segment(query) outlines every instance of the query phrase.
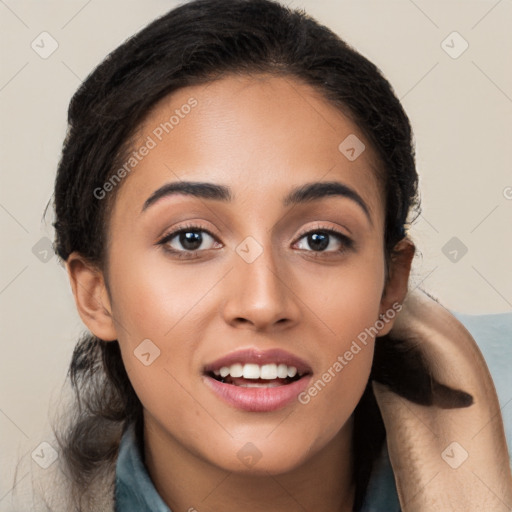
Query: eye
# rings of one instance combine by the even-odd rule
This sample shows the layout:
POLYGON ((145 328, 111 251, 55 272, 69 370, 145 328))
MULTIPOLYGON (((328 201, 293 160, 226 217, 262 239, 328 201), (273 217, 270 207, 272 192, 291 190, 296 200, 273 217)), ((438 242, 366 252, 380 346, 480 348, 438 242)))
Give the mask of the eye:
MULTIPOLYGON (((198 225, 188 225, 177 229, 165 235, 157 244, 163 246, 164 250, 179 258, 192 258, 197 257, 200 251, 214 248, 218 248, 220 244, 217 239, 209 230, 202 226, 198 225)), ((334 229, 320 226, 313 229, 302 233, 296 243, 303 246, 297 248, 308 252, 312 252, 321 255, 325 253, 332 255, 343 253, 354 247, 353 241, 344 234, 334 229), (305 245, 309 246, 312 250, 302 247, 305 245), (306 242, 299 242, 304 238, 306 242)))
MULTIPOLYGON (((342 253, 353 248, 354 245, 352 240, 344 234, 334 229, 317 226, 319 227, 301 234, 299 240, 305 239, 306 241, 302 245, 308 245, 312 250, 308 252, 325 253, 342 253)), ((303 247, 298 248, 309 251, 303 247)))
POLYGON ((165 235, 157 244, 163 246, 164 250, 174 254, 179 257, 193 257, 201 250, 205 250, 213 248, 218 243, 215 236, 207 229, 198 225, 187 225, 171 232, 165 235), (206 248, 204 246, 206 241, 206 248))

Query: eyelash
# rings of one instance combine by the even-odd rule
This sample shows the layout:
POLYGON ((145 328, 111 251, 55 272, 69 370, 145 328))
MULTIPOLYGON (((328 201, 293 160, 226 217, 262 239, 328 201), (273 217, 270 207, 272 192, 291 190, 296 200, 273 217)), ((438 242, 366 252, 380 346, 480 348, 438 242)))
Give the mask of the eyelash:
MULTIPOLYGON (((203 226, 195 224, 188 224, 163 236, 156 244, 162 246, 164 251, 182 259, 194 259, 202 250, 189 251, 185 250, 176 250, 171 248, 166 244, 174 238, 182 233, 192 232, 205 232, 210 236, 218 243, 217 237, 209 230, 203 226)), ((322 255, 342 254, 354 248, 354 241, 344 234, 336 230, 319 225, 314 228, 306 230, 300 233, 297 238, 297 242, 309 234, 316 234, 321 233, 335 236, 344 247, 334 251, 307 251, 315 254, 315 257, 326 257, 322 255)))

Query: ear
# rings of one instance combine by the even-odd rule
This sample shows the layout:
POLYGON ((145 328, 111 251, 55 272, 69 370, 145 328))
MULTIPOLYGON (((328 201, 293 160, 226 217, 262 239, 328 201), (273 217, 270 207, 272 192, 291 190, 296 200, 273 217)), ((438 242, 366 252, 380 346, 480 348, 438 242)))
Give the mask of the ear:
POLYGON ((99 338, 105 341, 112 341, 117 339, 117 335, 114 323, 110 301, 102 272, 85 258, 77 252, 71 253, 66 261, 66 268, 74 296, 77 309, 82 320, 91 332, 99 338))
POLYGON ((388 277, 383 292, 380 306, 379 325, 384 324, 383 328, 379 328, 377 336, 383 336, 389 333, 393 326, 397 314, 402 308, 402 304, 407 294, 409 277, 412 262, 415 252, 415 246, 411 240, 405 238, 398 242, 390 259, 388 277))

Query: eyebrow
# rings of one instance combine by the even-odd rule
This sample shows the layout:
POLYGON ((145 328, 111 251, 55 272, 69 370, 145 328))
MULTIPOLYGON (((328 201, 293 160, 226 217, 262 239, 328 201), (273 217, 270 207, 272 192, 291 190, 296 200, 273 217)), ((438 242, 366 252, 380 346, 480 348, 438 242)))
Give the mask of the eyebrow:
MULTIPOLYGON (((368 207, 360 195, 350 187, 342 183, 335 181, 327 181, 323 182, 315 182, 302 185, 291 190, 283 200, 283 206, 302 204, 323 198, 333 196, 347 198, 359 205, 366 215, 371 224, 372 222, 370 212, 368 207)), ((143 205, 141 213, 164 197, 175 195, 186 195, 206 199, 219 201, 227 203, 232 202, 234 197, 231 190, 228 186, 205 182, 181 181, 166 184, 154 191, 148 198, 143 205)))

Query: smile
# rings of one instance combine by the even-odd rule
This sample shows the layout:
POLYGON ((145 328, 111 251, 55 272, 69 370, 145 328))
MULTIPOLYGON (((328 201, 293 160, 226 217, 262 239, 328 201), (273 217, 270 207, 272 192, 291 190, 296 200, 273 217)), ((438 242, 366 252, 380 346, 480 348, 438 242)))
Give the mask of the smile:
POLYGON ((235 408, 252 412, 268 412, 284 407, 292 402, 300 392, 307 388, 308 384, 311 379, 312 371, 308 364, 291 354, 280 350, 261 352, 249 349, 245 351, 239 351, 206 366, 204 370, 203 380, 214 393, 218 397, 235 408))
POLYGON ((217 380, 237 386, 248 387, 272 387, 289 384, 289 383, 299 379, 303 376, 294 366, 289 366, 285 364, 268 364, 262 365, 247 363, 248 364, 236 363, 230 366, 224 366, 217 370, 210 372, 210 375, 217 380))

